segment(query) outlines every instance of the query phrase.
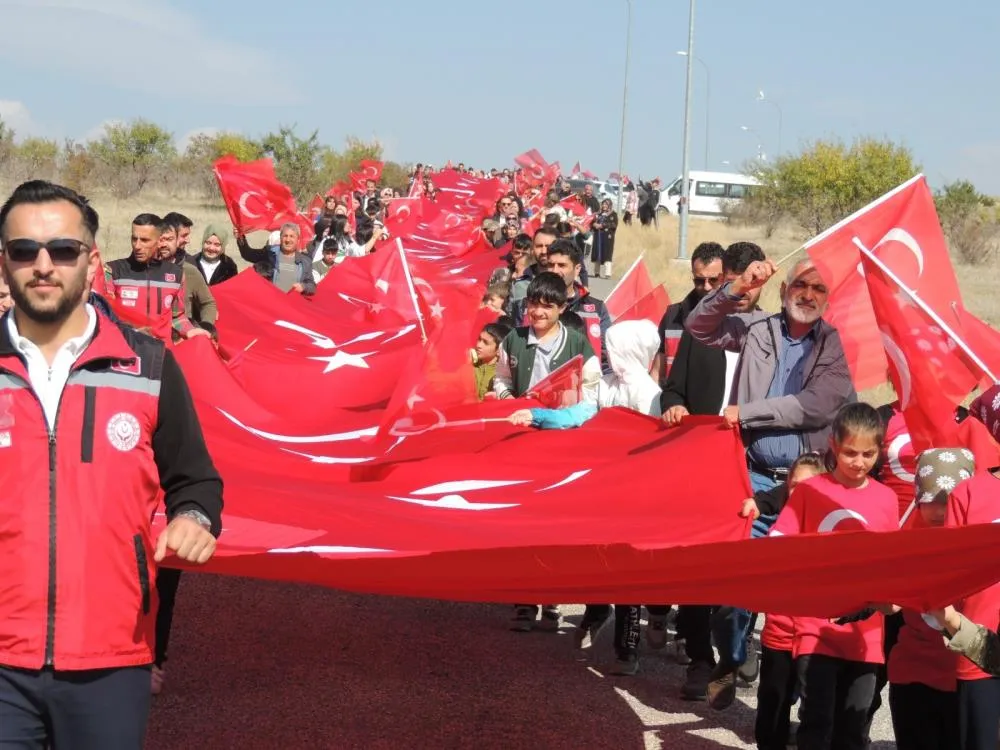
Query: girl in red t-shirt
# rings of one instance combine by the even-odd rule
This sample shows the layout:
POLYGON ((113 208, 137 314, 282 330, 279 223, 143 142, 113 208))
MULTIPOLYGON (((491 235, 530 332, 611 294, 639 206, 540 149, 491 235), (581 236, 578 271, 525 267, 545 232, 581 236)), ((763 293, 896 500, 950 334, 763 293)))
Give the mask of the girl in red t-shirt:
MULTIPOLYGON (((754 732, 758 750, 785 750, 789 740, 791 707, 796 694, 797 678, 792 650, 794 630, 792 617, 767 614, 761 636, 762 647, 760 677, 757 694, 757 708, 754 732)), ((799 456, 789 469, 787 482, 770 490, 756 493, 753 499, 746 500, 740 515, 756 518, 763 514, 778 515, 797 485, 825 472, 824 459, 816 452, 799 456)))
MULTIPOLYGON (((795 617, 792 650, 798 673, 801 704, 796 744, 800 750, 860 750, 867 745, 867 717, 873 699, 878 665, 884 662, 882 643, 883 617, 878 614, 866 620, 841 625, 824 618, 795 617)), ((848 531, 895 531, 898 527, 898 505, 895 493, 869 477, 883 448, 884 424, 876 410, 868 404, 854 403, 844 406, 834 419, 826 465, 829 472, 799 484, 772 528, 771 536, 848 531)))

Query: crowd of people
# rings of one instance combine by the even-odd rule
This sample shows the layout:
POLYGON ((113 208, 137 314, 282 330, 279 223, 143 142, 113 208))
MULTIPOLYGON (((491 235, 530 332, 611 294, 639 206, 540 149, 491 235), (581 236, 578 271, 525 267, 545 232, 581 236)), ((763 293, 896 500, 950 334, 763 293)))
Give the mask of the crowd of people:
MULTIPOLYGON (((19 187, 1 207, 0 386, 13 400, 2 402, 46 439, 18 441, 16 465, 48 466, 49 472, 8 473, 14 510, 1 511, 0 575, 11 584, 0 610, 0 747, 140 748, 151 696, 162 692, 179 571, 157 567, 169 550, 187 562, 206 563, 221 529, 222 483, 207 451, 182 373, 170 353, 139 330, 176 340, 219 336, 213 288, 239 273, 229 242, 253 270, 285 292, 309 295, 346 259, 376 251, 393 191, 371 182, 348 203, 331 197, 315 219, 316 237, 303 247, 298 223, 285 224, 259 249, 224 226, 205 226, 197 253, 189 251, 195 224, 181 213, 137 215, 132 223, 130 256, 103 264, 95 244, 99 218, 86 199, 63 187, 35 180, 19 187), (162 499, 169 523, 159 538, 151 538, 150 518, 162 499), (79 534, 97 518, 102 534, 79 534), (119 582, 117 589, 94 585, 95 577, 119 582), (160 606, 152 612, 152 580, 160 606)), ((901 526, 968 525, 1000 518, 996 487, 1000 467, 978 466, 965 446, 937 446, 918 455, 890 455, 890 437, 906 433, 899 403, 877 408, 858 401, 838 331, 823 319, 830 292, 810 260, 799 261, 784 273, 777 313, 760 309, 761 290, 780 271, 756 243, 701 244, 691 256, 692 288, 661 320, 612 322, 605 304, 587 290, 587 259, 596 277, 610 275, 618 215, 587 186, 577 197, 591 222, 566 213, 562 187, 546 195, 539 216, 530 215, 510 173, 497 173, 512 184, 482 227, 497 252, 497 267, 481 302, 495 313, 470 352, 480 399, 524 398, 557 369, 579 355, 583 382, 558 404, 513 411, 510 422, 540 429, 577 429, 604 408, 624 408, 660 418, 671 429, 690 415, 715 415, 742 435, 753 497, 732 499, 734 511, 752 521, 752 537, 833 532, 841 528, 889 531, 901 526)), ((735 702, 737 687, 757 684, 756 743, 763 750, 795 744, 804 750, 864 748, 886 683, 897 744, 900 749, 995 749, 1000 721, 1000 584, 939 611, 917 613, 884 601, 833 620, 751 612, 723 603, 589 603, 572 639, 576 648, 589 649, 606 623, 614 622, 615 674, 638 674, 642 606, 649 611, 644 639, 651 649, 671 647, 687 669, 680 696, 724 711, 735 702), (753 633, 760 615, 765 620, 758 650, 753 633), (799 725, 794 733, 791 718, 797 702, 799 725)), ((511 614, 512 631, 559 630, 562 618, 558 603, 516 603, 511 614)), ((995 436, 1000 426, 1000 387, 993 387, 955 418, 981 420, 995 436)), ((427 171, 414 175, 430 198, 434 183, 427 171)), ((0 447, 11 448, 11 435, 0 420, 0 447)))

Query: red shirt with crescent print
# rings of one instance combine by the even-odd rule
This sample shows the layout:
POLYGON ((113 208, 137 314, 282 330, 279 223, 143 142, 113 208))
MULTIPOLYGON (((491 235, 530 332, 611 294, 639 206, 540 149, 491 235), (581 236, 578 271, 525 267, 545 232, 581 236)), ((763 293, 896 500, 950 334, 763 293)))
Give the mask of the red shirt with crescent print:
MULTIPOLYGON (((898 529, 898 507, 896 495, 890 489, 871 479, 861 488, 847 488, 835 481, 832 476, 823 474, 810 479, 796 487, 772 529, 771 536, 852 531, 893 531, 898 529)), ((882 614, 876 614, 869 619, 844 625, 835 625, 825 618, 793 617, 795 632, 792 650, 795 657, 810 654, 821 654, 855 662, 884 663, 882 614)))
MULTIPOLYGON (((978 473, 957 486, 949 497, 945 525, 949 527, 959 527, 977 524, 1000 522, 1000 480, 989 471, 978 473)), ((974 623, 996 631, 1000 625, 1000 582, 955 603, 955 608, 974 623)), ((957 678, 961 680, 978 680, 992 677, 964 658, 958 660, 957 678)))

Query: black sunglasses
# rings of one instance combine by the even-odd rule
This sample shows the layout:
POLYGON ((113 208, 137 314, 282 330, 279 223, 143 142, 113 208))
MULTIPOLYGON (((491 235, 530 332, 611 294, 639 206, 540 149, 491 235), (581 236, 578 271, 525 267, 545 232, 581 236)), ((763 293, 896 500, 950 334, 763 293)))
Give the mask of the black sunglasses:
POLYGON ((43 248, 47 251, 53 263, 74 263, 80 255, 90 249, 89 245, 79 240, 68 238, 56 238, 43 243, 30 239, 12 239, 3 245, 3 251, 12 262, 23 263, 34 262, 43 248))

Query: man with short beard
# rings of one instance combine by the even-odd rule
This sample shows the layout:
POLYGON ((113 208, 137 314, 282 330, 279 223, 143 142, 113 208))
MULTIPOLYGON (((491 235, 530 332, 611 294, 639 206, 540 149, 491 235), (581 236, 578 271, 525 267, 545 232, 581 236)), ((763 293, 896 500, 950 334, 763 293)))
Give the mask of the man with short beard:
POLYGON ((203 335, 208 336, 209 332, 194 325, 187 316, 184 305, 185 301, 184 278, 182 270, 170 262, 165 263, 159 259, 160 237, 163 231, 162 219, 152 214, 140 214, 133 220, 131 237, 132 253, 129 257, 106 262, 100 291, 106 296, 118 299, 120 306, 133 309, 147 320, 150 328, 154 328, 164 314, 169 310, 172 318, 172 329, 181 338, 203 335))
POLYGON ((102 268, 95 244, 99 216, 84 198, 68 188, 42 181, 22 183, 0 209, 0 267, 16 304, 0 321, 0 371, 7 403, 0 478, 5 488, 0 540, 0 578, 5 584, 0 603, 0 746, 28 748, 108 748, 142 750, 149 709, 155 599, 149 583, 156 564, 172 551, 180 561, 202 565, 211 558, 221 526, 222 482, 209 457, 190 393, 177 362, 160 341, 113 322, 87 301, 89 289, 102 268), (162 497, 169 522, 154 542, 150 523, 162 497))
MULTIPOLYGON (((742 274, 705 297, 687 318, 686 327, 694 339, 708 346, 741 353, 729 402, 722 415, 727 425, 741 429, 753 492, 768 490, 787 479, 788 468, 798 456, 809 451, 826 452, 832 419, 843 405, 856 397, 838 330, 822 319, 828 303, 828 288, 809 259, 794 264, 781 286, 782 311, 771 316, 762 311, 740 312, 748 297, 762 288, 778 269, 770 260, 752 262, 742 274)), ((709 705, 719 710, 733 704, 739 668, 747 661, 747 639, 752 631, 754 617, 747 611, 729 607, 716 614, 715 639, 721 658, 707 689, 709 705)), ((752 537, 766 536, 776 517, 761 516, 753 522, 752 537)))
MULTIPOLYGON (((179 244, 181 224, 172 225, 169 220, 165 219, 160 238, 159 259, 165 263, 171 263, 181 271, 183 278, 184 309, 192 323, 215 335, 215 325, 218 315, 218 309, 213 295, 200 271, 191 262, 186 262, 179 244)), ((187 227, 188 235, 191 227, 187 227)))

